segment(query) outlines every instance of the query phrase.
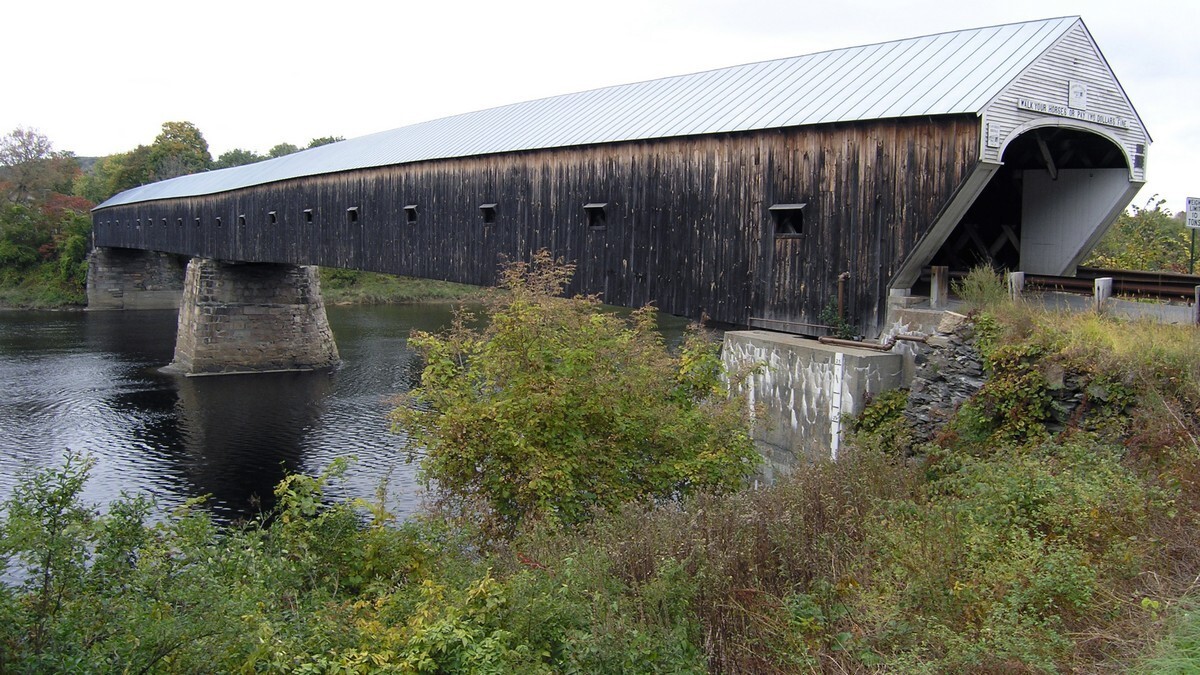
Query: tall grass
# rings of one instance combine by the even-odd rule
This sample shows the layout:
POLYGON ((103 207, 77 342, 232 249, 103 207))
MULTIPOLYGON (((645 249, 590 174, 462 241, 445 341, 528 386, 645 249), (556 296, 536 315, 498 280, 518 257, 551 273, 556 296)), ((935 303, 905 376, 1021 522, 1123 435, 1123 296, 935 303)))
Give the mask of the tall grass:
POLYGON ((964 302, 969 310, 977 311, 987 307, 997 306, 1005 302, 1009 297, 1007 286, 1004 276, 987 265, 973 267, 964 278, 951 282, 951 289, 956 296, 964 302))

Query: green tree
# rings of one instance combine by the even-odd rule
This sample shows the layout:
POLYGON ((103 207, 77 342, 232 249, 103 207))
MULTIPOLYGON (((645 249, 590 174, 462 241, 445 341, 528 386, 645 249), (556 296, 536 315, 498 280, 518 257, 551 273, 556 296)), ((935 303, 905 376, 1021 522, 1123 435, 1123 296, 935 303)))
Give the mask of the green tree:
POLYGON ((1165 202, 1156 195, 1149 199, 1144 207, 1131 206, 1129 210, 1121 215, 1083 264, 1087 266, 1120 269, 1187 273, 1190 253, 1190 238, 1184 225, 1172 215, 1171 211, 1163 208, 1165 202))
POLYGON ((253 151, 239 148, 236 148, 221 154, 213 164, 211 168, 218 169, 227 168, 255 163, 263 160, 267 158, 253 151))
POLYGON ((150 146, 140 145, 130 151, 111 155, 98 159, 90 172, 76 179, 72 192, 97 204, 120 192, 154 181, 150 146))
POLYGON ((162 180, 207 170, 211 167, 212 161, 207 142, 198 128, 190 122, 164 122, 161 131, 150 148, 151 176, 153 180, 162 180))
POLYGON ((268 158, 276 158, 295 153, 301 150, 296 145, 284 142, 276 145, 269 150, 267 154, 268 158))
POLYGON ((0 204, 0 281, 11 283, 18 281, 20 273, 36 264, 40 260, 38 250, 49 241, 50 237, 42 226, 36 210, 25 203, 14 202, 0 204))
POLYGON ((8 184, 8 194, 11 199, 24 200, 33 197, 41 197, 54 192, 61 193, 70 192, 73 180, 80 172, 78 162, 72 153, 55 151, 49 138, 35 129, 19 127, 0 139, 0 179, 8 184))
POLYGON ((423 473, 453 503, 483 502, 492 525, 511 530, 525 517, 574 524, 590 518, 595 508, 608 509, 641 498, 674 498, 702 489, 728 489, 738 486, 753 469, 758 458, 749 436, 743 404, 726 396, 717 346, 694 333, 677 356, 670 353, 656 329, 654 311, 646 307, 627 320, 604 310, 595 297, 560 298, 573 270, 541 251, 530 264, 509 264, 502 273, 504 293, 490 302, 488 326, 472 329, 469 318, 461 315, 450 330, 440 335, 415 333, 410 342, 427 359, 420 385, 394 414, 397 430, 408 435, 410 453, 424 447, 423 473))
POLYGON ((346 140, 341 136, 326 136, 324 137, 319 137, 311 139, 307 146, 308 150, 309 149, 346 140))
POLYGON ((96 203, 102 202, 112 195, 108 186, 112 169, 113 155, 98 158, 90 170, 77 176, 72 187, 72 194, 89 200, 96 203))

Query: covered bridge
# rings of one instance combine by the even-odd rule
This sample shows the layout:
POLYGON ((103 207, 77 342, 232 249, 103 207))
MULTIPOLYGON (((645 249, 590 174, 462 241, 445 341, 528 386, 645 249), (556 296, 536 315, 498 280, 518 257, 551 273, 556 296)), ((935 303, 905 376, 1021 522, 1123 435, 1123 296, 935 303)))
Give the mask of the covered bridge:
POLYGON ((1036 273, 1069 275, 1143 184, 1149 135, 1080 17, 1064 17, 906 39, 563 95, 425 122, 241 167, 190 175, 125 191, 94 210, 95 246, 147 250, 218 260, 342 267, 490 285, 503 258, 525 258, 542 247, 579 265, 572 291, 599 294, 606 303, 636 307, 650 302, 672 314, 811 335, 823 334, 821 311, 835 301, 839 276, 846 274, 846 317, 863 335, 876 335, 883 326, 889 293, 908 293, 930 263, 964 269, 980 262, 1036 273))

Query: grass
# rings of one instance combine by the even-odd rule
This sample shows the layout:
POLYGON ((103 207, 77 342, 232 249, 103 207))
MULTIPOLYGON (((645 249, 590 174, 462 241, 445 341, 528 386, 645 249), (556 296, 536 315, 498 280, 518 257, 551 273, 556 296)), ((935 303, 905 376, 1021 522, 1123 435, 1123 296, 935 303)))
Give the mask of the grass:
POLYGON ((436 280, 405 277, 378 273, 330 268, 320 268, 322 296, 327 304, 373 304, 435 302, 441 301, 450 302, 479 298, 485 290, 481 287, 436 280))
POLYGON ((1151 657, 1138 664, 1134 672, 1147 674, 1180 675, 1200 672, 1200 614, 1193 605, 1182 605, 1178 610, 1170 635, 1157 646, 1151 657))

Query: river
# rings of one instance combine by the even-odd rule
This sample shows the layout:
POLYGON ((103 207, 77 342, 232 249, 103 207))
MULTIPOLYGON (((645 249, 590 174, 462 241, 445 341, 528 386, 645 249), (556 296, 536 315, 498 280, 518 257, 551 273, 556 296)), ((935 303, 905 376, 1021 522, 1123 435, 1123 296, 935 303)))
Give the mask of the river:
MULTIPOLYGON (((386 479, 388 507, 401 518, 415 512, 424 499, 414 465, 407 462, 400 437, 390 431, 388 417, 393 397, 410 389, 420 378, 420 358, 406 346, 411 330, 437 331, 450 323, 453 308, 446 304, 329 307, 328 314, 343 363, 332 371, 185 378, 158 372, 172 357, 176 324, 175 311, 79 312, 0 311, 0 499, 7 499, 22 472, 59 464, 68 450, 87 454, 95 463, 83 498, 103 506, 124 491, 154 496, 160 516, 191 498, 207 495, 207 508, 222 522, 252 517, 270 504, 273 486, 290 472, 318 473, 337 457, 355 457, 344 479, 329 490, 332 498, 373 497, 386 479)), ((664 316, 660 322, 669 337, 681 334, 683 321, 664 316)))

